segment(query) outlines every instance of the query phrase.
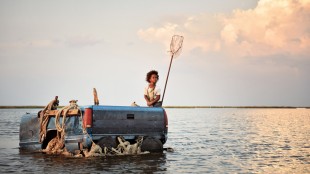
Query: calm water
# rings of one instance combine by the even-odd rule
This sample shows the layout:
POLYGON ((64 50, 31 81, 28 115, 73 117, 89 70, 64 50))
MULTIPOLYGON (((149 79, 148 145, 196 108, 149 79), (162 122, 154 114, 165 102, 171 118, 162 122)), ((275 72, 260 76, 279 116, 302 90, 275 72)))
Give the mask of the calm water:
POLYGON ((166 109, 169 120, 169 137, 165 147, 170 147, 174 148, 175 152, 166 152, 158 154, 151 154, 136 156, 121 156, 89 158, 74 158, 55 156, 51 156, 39 153, 30 153, 20 152, 18 147, 19 139, 19 125, 21 115, 27 112, 37 112, 37 109, 0 109, 0 173, 16 172, 23 173, 43 172, 54 173, 97 173, 101 172, 124 173, 208 173, 310 173, 310 109, 300 109, 166 109))

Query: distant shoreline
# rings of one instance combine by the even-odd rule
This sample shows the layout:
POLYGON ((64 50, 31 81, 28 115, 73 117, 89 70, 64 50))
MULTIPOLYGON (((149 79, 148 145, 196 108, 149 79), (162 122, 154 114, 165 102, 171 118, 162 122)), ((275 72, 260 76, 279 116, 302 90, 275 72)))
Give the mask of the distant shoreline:
MULTIPOLYGON (((165 108, 185 109, 205 108, 232 108, 249 109, 294 109, 301 108, 310 109, 310 106, 305 106, 307 107, 302 106, 298 107, 300 106, 162 106, 165 108)), ((40 106, 35 105, 31 106, 0 106, 0 109, 42 109, 46 106, 40 106)), ((61 108, 65 106, 60 106, 57 108, 61 108)))
POLYGON ((41 109, 42 107, 42 109, 46 106, 0 106, 0 109, 41 109))
POLYGON ((164 106, 164 108, 232 108, 249 109, 294 109, 301 108, 310 109, 310 107, 304 107, 288 106, 164 106))

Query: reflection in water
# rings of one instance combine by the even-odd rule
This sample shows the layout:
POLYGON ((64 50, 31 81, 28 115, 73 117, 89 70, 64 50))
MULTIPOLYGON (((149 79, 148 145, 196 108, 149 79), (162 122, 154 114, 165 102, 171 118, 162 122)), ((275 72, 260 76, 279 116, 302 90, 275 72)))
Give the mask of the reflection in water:
POLYGON ((19 172, 78 173, 118 172, 149 173, 197 173, 201 172, 222 173, 310 173, 310 110, 286 109, 166 109, 169 120, 169 127, 168 140, 164 147, 172 147, 175 151, 156 154, 150 154, 135 156, 116 156, 89 158, 77 158, 47 155, 40 153, 36 153, 20 152, 18 148, 19 137, 19 124, 21 115, 27 112, 37 112, 37 110, 30 109, 26 110, 18 109, 12 109, 8 110, 2 109, 0 113, 0 167, 1 173, 14 172, 19 172))
POLYGON ((288 172, 294 169, 294 172, 303 173, 308 165, 309 169, 310 159, 310 149, 309 142, 310 128, 308 123, 310 123, 309 110, 261 110, 250 114, 252 117, 252 121, 253 125, 251 130, 251 134, 247 135, 248 144, 247 151, 256 152, 252 159, 251 166, 255 167, 258 164, 263 170, 259 171, 277 172, 279 171, 288 172))
POLYGON ((130 171, 136 173, 145 173, 162 172, 166 171, 165 165, 166 161, 166 153, 158 153, 141 155, 129 156, 111 156, 101 157, 81 158, 77 158, 64 156, 54 155, 47 155, 40 153, 31 153, 21 152, 20 157, 24 167, 29 166, 29 169, 23 168, 22 172, 33 171, 32 167, 37 165, 36 171, 43 171, 48 173, 57 171, 63 173, 63 172, 67 173, 76 172, 84 173, 107 172, 128 172, 130 171))
POLYGON ((275 173, 289 173, 293 172, 298 173, 310 173, 310 124, 310 110, 282 109, 182 109, 170 109, 168 113, 170 123, 169 128, 169 140, 166 144, 175 148, 176 153, 167 155, 167 159, 171 160, 182 161, 181 163, 177 163, 172 168, 182 172, 192 172, 190 171, 222 173, 224 172, 231 173, 242 172, 275 173))

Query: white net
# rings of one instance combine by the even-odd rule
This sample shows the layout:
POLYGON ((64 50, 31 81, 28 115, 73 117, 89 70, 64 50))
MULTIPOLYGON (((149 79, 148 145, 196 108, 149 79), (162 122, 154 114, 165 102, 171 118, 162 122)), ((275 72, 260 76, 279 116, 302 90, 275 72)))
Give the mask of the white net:
POLYGON ((170 50, 171 58, 169 67, 166 80, 163 94, 162 101, 160 103, 161 107, 162 106, 164 99, 166 88, 170 72, 172 62, 173 58, 174 58, 181 54, 183 42, 184 37, 179 35, 174 35, 172 38, 170 45, 170 50))
POLYGON ((175 34, 172 38, 170 46, 170 50, 171 56, 175 58, 176 57, 181 53, 182 49, 183 41, 184 37, 182 36, 176 35, 175 34))

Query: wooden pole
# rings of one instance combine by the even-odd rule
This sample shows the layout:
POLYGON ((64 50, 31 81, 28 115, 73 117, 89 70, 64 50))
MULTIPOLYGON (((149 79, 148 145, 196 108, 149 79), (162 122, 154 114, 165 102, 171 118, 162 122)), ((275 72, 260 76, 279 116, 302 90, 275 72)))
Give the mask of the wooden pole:
POLYGON ((94 101, 94 105, 99 105, 99 100, 97 94, 96 88, 93 88, 94 101))
POLYGON ((166 79, 164 90, 162 99, 162 103, 161 104, 163 103, 166 89, 167 84, 169 76, 172 63, 173 57, 175 55, 172 54, 169 67, 166 79))

